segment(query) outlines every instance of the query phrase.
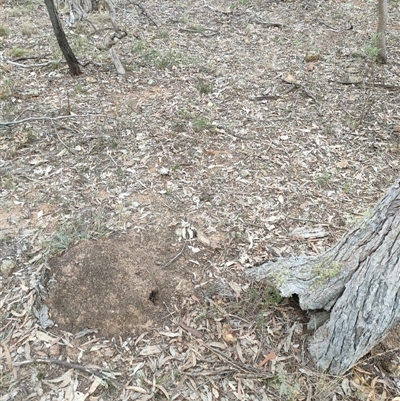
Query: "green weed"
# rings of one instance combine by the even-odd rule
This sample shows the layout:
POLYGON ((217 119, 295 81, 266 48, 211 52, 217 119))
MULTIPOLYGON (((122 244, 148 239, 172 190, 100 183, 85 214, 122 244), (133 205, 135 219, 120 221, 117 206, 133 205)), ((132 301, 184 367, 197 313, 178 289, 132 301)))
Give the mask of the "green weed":
POLYGON ((193 129, 197 132, 201 132, 212 129, 213 127, 212 123, 206 118, 202 116, 199 116, 193 121, 192 126, 193 124, 193 129))
POLYGON ((8 36, 9 32, 8 28, 4 27, 6 26, 0 25, 0 37, 4 37, 8 36))
POLYGON ((330 181, 332 177, 332 173, 326 171, 318 175, 317 179, 317 183, 320 188, 324 188, 328 187, 330 181))
POLYGON ((5 80, 0 82, 0 100, 4 100, 8 98, 13 95, 14 89, 14 81, 11 79, 5 79, 5 80))
POLYGON ((371 39, 370 43, 365 44, 361 49, 359 56, 370 60, 376 60, 380 50, 379 49, 378 42, 379 36, 380 35, 376 34, 371 39))
POLYGON ((68 249, 73 244, 80 241, 109 236, 113 231, 107 227, 107 217, 103 210, 86 210, 79 215, 76 215, 68 218, 68 214, 64 223, 60 225, 58 229, 55 233, 51 241, 51 244, 54 249, 60 251, 68 249))
POLYGON ((17 58, 26 56, 28 54, 28 50, 25 49, 20 47, 14 47, 9 50, 10 57, 17 58))
POLYGON ((22 35, 27 37, 31 37, 35 30, 34 25, 30 23, 26 23, 22 25, 21 30, 22 35))
POLYGON ((212 83, 204 81, 201 80, 198 84, 197 87, 200 93, 200 95, 206 95, 212 93, 213 89, 213 87, 212 83))
POLYGON ((83 86, 82 84, 78 83, 74 86, 75 91, 78 93, 84 94, 88 93, 88 89, 83 86))
POLYGON ((179 53, 177 53, 170 51, 165 54, 161 55, 156 59, 155 64, 157 68, 162 69, 169 69, 175 66, 184 64, 184 60, 182 55, 179 53))

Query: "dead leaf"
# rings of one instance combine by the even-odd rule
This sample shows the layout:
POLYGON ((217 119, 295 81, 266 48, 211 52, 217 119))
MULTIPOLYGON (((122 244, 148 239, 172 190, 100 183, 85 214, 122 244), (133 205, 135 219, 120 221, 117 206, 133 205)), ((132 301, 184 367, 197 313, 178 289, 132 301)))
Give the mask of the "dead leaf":
POLYGON ((219 342, 213 342, 206 344, 209 346, 218 348, 223 349, 223 350, 227 348, 226 344, 219 342))
POLYGON ((265 357, 258 365, 258 367, 262 367, 268 362, 271 360, 277 359, 276 358, 277 356, 275 352, 271 352, 266 356, 265 357))
POLYGON ((210 246, 211 242, 209 238, 202 232, 201 231, 197 231, 197 239, 203 244, 207 246, 210 246))
POLYGON ((290 83, 295 83, 296 81, 295 77, 292 74, 288 73, 284 79, 286 79, 284 80, 290 83))
POLYGON ((349 165, 349 161, 347 160, 343 160, 338 162, 337 161, 336 166, 337 168, 344 169, 348 167, 349 165))
POLYGON ((306 64, 306 70, 310 72, 313 71, 313 70, 315 66, 315 64, 311 62, 310 62, 306 64))
POLYGON ((182 322, 180 322, 179 325, 185 330, 189 332, 198 338, 202 338, 203 336, 201 332, 187 325, 182 322))
POLYGON ((140 355, 145 356, 152 355, 156 354, 161 353, 161 350, 159 346, 155 345, 153 346, 148 346, 143 348, 139 354, 140 355))
POLYGON ((148 393, 147 390, 141 387, 135 386, 128 386, 124 388, 127 390, 131 390, 142 394, 146 394, 148 393))
POLYGON ((222 338, 228 343, 233 343, 237 341, 237 335, 229 324, 224 324, 222 328, 222 338))
POLYGON ((179 333, 178 333, 161 331, 158 333, 164 336, 172 338, 175 337, 179 337, 183 336, 179 333))

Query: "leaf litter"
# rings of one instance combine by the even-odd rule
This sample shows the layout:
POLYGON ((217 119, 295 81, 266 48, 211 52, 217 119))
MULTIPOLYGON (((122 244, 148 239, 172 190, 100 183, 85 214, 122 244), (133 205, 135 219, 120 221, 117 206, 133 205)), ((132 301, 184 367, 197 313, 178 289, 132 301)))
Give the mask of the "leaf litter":
MULTIPOLYGON (((283 300, 264 284, 248 282, 243 270, 273 257, 320 253, 332 244, 376 203, 399 174, 399 67, 395 61, 380 67, 371 60, 368 46, 376 28, 375 1, 238 2, 222 1, 212 5, 202 1, 119 3, 118 21, 135 32, 115 45, 128 74, 118 77, 110 60, 86 43, 89 25, 82 22, 66 31, 80 60, 91 60, 80 78, 71 78, 61 61, 42 2, 32 0, 23 5, 3 0, 1 6, 2 22, 10 33, 1 37, 0 116, 0 216, 1 400, 124 400, 177 399, 309 400, 394 399, 399 392, 399 341, 396 331, 343 378, 330 378, 315 371, 305 352, 307 318, 292 300, 283 300), (27 59, 15 59, 17 46, 28 51, 27 59)), ((398 40, 399 9, 390 7, 389 44, 398 40)), ((94 22, 107 21, 106 10, 88 16, 94 22)), ((398 59, 398 48, 389 45, 390 60, 398 59)))

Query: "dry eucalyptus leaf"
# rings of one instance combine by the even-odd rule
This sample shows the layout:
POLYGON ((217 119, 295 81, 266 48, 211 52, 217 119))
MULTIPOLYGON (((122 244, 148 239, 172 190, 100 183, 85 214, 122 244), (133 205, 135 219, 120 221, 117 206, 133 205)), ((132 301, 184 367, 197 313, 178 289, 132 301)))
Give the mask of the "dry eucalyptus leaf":
POLYGON ((159 354, 161 351, 160 347, 156 345, 152 346, 148 346, 144 348, 141 350, 140 355, 145 356, 157 354, 159 354))

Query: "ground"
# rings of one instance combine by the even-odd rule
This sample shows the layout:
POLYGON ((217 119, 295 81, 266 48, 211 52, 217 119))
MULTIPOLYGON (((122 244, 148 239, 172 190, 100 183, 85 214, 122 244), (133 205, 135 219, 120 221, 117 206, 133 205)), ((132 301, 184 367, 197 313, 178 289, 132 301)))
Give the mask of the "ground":
POLYGON ((388 65, 376 64, 376 1, 264 1, 256 0, 116 2, 116 21, 128 34, 114 46, 127 73, 119 76, 107 52, 96 49, 110 34, 110 18, 105 7, 68 27, 68 7, 59 2, 60 13, 70 44, 82 64, 83 75, 71 78, 55 41, 44 4, 39 0, 0 2, 0 242, 1 370, 0 393, 4 400, 148 400, 152 399, 197 400, 396 400, 400 391, 398 329, 342 377, 330 377, 316 371, 307 353, 307 316, 299 309, 295 299, 283 299, 265 283, 250 282, 245 273, 251 267, 278 256, 311 255, 325 251, 374 206, 400 174, 399 51, 398 47, 400 12, 398 2, 389 3, 388 65))

